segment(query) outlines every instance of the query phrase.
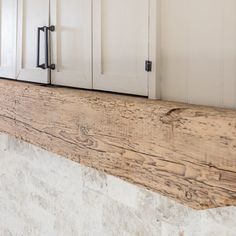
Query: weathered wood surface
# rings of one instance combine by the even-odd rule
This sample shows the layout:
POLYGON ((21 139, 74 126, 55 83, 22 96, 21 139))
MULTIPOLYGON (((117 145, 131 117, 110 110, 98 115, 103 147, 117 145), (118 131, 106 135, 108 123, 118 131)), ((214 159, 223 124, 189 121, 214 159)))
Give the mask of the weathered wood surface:
POLYGON ((236 111, 149 100, 147 99, 71 89, 45 87, 23 83, 0 80, 0 132, 4 132, 28 142, 87 166, 92 167, 162 194, 196 209, 202 209, 232 205, 236 206, 236 111))

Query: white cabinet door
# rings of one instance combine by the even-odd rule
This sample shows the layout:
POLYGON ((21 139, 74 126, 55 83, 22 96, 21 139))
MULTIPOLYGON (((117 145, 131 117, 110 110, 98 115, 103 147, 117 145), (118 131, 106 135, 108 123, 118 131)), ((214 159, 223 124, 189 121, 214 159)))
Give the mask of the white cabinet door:
MULTIPOLYGON (((47 69, 36 68, 37 56, 37 46, 38 42, 37 37, 38 26, 39 27, 49 26, 49 7, 50 5, 49 0, 19 0, 18 9, 18 47, 17 70, 17 79, 19 80, 35 82, 40 83, 50 83, 50 71, 47 69)), ((41 64, 45 63, 45 37, 44 32, 41 32, 40 41, 40 62, 41 64)))
POLYGON ((56 65, 56 70, 51 72, 52 78, 51 77, 52 84, 91 89, 92 87, 92 0, 51 0, 51 24, 56 26, 56 32, 51 34, 52 38, 52 60, 56 65))
POLYGON ((145 70, 145 60, 148 60, 149 16, 149 0, 95 0, 94 2, 93 31, 94 64, 93 83, 94 89, 104 90, 125 93, 141 95, 148 95, 148 74, 145 70))
POLYGON ((15 78, 16 66, 16 32, 17 26, 16 28, 17 18, 17 0, 0 0, 0 77, 4 77, 13 79, 15 78))

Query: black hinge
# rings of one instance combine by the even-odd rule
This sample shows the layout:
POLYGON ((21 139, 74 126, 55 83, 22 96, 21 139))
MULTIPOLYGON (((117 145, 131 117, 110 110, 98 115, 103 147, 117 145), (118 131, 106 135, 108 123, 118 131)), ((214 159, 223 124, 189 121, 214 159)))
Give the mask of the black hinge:
POLYGON ((151 72, 152 70, 152 61, 147 60, 146 62, 145 60, 145 69, 147 72, 151 72))

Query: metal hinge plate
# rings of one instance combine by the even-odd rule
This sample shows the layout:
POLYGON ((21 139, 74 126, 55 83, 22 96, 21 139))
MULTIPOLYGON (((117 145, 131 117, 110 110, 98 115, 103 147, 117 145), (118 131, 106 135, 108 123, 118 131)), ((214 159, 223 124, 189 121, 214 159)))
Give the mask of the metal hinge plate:
POLYGON ((152 70, 152 61, 147 60, 146 62, 145 60, 145 69, 147 72, 151 72, 152 70))

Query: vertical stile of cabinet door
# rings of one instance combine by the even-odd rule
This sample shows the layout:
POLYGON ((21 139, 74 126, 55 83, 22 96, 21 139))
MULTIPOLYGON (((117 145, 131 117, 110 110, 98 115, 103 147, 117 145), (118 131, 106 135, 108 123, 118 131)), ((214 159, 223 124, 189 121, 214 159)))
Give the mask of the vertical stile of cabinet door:
POLYGON ((56 32, 51 34, 52 44, 52 60, 56 65, 56 69, 51 72, 51 80, 52 84, 74 87, 92 89, 92 0, 51 0, 51 12, 50 17, 52 25, 55 25, 56 32))
MULTIPOLYGON (((50 73, 49 69, 42 69, 36 67, 37 61, 37 31, 39 27, 49 26, 49 0, 18 0, 18 38, 17 73, 17 78, 18 80, 34 82, 39 83, 45 83, 45 84, 50 82, 50 73)), ((45 63, 45 36, 44 32, 41 32, 40 39, 40 64, 45 63)))
POLYGON ((93 4, 93 47, 94 51, 93 84, 94 89, 148 96, 148 74, 145 70, 145 60, 148 60, 149 23, 149 0, 95 0, 93 4))
POLYGON ((16 35, 17 25, 16 27, 17 19, 17 0, 0 0, 0 77, 3 77, 11 79, 15 79, 16 75, 16 35))

